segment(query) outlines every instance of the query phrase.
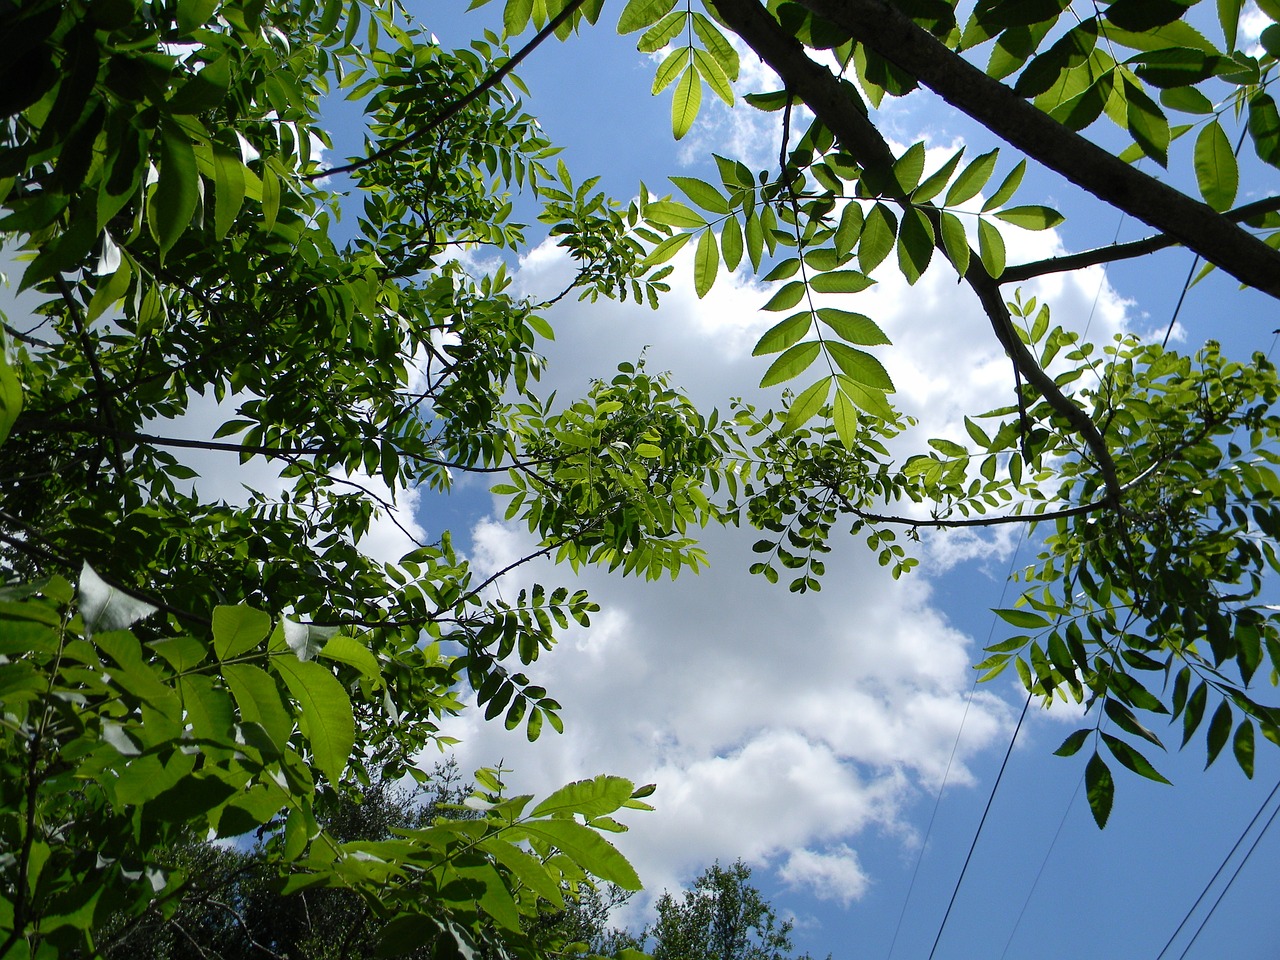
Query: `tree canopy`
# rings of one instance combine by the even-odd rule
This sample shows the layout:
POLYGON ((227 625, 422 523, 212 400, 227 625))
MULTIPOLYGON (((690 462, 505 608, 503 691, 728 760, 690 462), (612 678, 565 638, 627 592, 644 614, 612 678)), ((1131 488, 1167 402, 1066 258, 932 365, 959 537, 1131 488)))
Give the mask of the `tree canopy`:
POLYGON ((537 556, 654 578, 703 565, 693 531, 709 522, 746 522, 762 530, 755 572, 801 592, 820 588, 835 525, 848 522, 896 573, 915 564, 895 530, 1035 521, 1042 540, 1019 604, 999 614, 1012 629, 979 667, 991 678, 1013 663, 1030 697, 1087 702, 1090 720, 1059 751, 1087 754, 1088 797, 1100 826, 1113 804, 1112 761, 1155 780, 1147 713, 1181 717, 1184 744, 1204 726, 1209 762, 1226 749, 1251 774, 1256 733, 1280 742, 1280 714, 1254 684, 1280 669, 1280 614, 1265 601, 1280 525, 1275 369, 1263 356, 1237 362, 1211 344, 1189 357, 1129 337, 1098 347, 1065 330, 1016 283, 1181 244, 1245 285, 1280 295, 1280 198, 1235 205, 1242 188, 1233 135, 1272 168, 1280 158, 1280 118, 1272 94, 1280 25, 1242 48, 1240 0, 1219 0, 1215 19, 1194 4, 1131 0, 1077 10, 1061 0, 983 0, 970 12, 942 0, 626 0, 608 8, 644 52, 663 52, 653 90, 672 88, 673 135, 687 134, 707 91, 733 104, 744 49, 775 70, 782 88, 745 92, 748 107, 780 113, 779 163, 764 171, 718 156, 719 184, 687 176, 621 204, 572 174, 525 104, 515 68, 550 40, 602 28, 603 0, 506 0, 504 32, 449 51, 401 5, 364 0, 32 0, 0 12, 8 54, 0 75, 0 231, 35 307, 6 309, 0 364, 0 705, 0 957, 93 952, 102 923, 177 903, 195 877, 172 852, 193 836, 262 833, 285 890, 347 888, 382 920, 384 954, 426 942, 464 955, 481 945, 519 957, 541 954, 526 924, 589 878, 636 888, 636 873, 606 837, 651 791, 611 775, 571 784, 543 799, 504 795, 494 773, 480 773, 479 816, 445 817, 377 841, 340 838, 323 814, 359 784, 410 775, 470 686, 485 717, 537 736, 561 725, 558 702, 536 679, 537 658, 595 610, 587 595, 552 583, 503 600, 470 567, 443 528, 423 536, 392 509, 414 493, 445 494, 460 471, 494 476, 508 516, 538 535, 537 556), (631 363, 599 379, 584 398, 551 401, 537 388, 549 306, 515 296, 505 271, 476 272, 464 252, 477 245, 513 254, 533 235, 510 217, 521 196, 579 267, 564 295, 661 301, 677 253, 692 244, 696 290, 706 295, 724 270, 750 270, 779 285, 764 309, 783 315, 756 345, 764 386, 791 385, 780 410, 700 411, 663 376, 631 363), (878 354, 888 339, 852 298, 884 271, 954 270, 1011 358, 1010 405, 966 419, 969 442, 913 439, 878 354), (1009 264, 1001 225, 1042 230, 1062 221, 1047 204, 1015 200, 1028 161, 1051 169, 1153 229, 1150 239, 1036 263, 1009 264), (876 123, 877 106, 928 87, 1009 146, 969 159, 961 149, 935 167, 922 142, 896 152, 876 123), (183 457, 198 450, 269 470, 257 488, 219 496, 183 457), (331 165, 324 104, 342 96, 364 110, 364 149, 331 165), (372 555, 368 531, 393 521, 412 545, 400 558, 372 555), (1186 195, 1133 163, 1190 166, 1200 197, 1186 195), (1110 122, 1127 145, 1108 153, 1091 126, 1110 122))

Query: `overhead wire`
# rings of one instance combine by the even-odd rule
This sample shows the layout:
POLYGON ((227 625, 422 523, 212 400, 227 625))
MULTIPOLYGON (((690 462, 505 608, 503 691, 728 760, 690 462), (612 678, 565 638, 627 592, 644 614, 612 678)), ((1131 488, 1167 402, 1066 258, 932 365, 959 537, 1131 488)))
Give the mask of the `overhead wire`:
MULTIPOLYGON (((891 960, 915 886, 924 854, 928 844, 959 745, 978 682, 978 677, 975 673, 956 735, 935 800, 924 838, 921 842, 904 900, 890 944, 886 960, 891 960)), ((1002 606, 1017 562, 1017 558, 1025 538, 1025 529, 1019 528, 1018 539, 1010 559, 1010 565, 1002 586, 998 606, 1002 606)), ((993 615, 987 640, 989 646, 997 621, 993 615)))
POLYGON ((1047 850, 1020 909, 1001 955, 1001 960, 1006 957, 1028 907, 1059 839, 1084 780, 1082 776, 1077 782, 1076 787, 1064 810, 1056 831, 1047 850))
POLYGON ((929 954, 929 960, 933 959, 958 895, 959 890, 965 876, 1005 771, 1032 699, 1032 692, 1028 691, 1027 697, 1004 758, 992 788, 973 839, 952 892, 950 899, 929 954))
MULTIPOLYGON (((1200 254, 1195 254, 1174 309, 1161 345, 1162 349, 1166 348, 1178 316, 1188 293, 1195 271, 1201 260, 1200 254)), ((1232 155, 1238 158, 1248 129, 1247 125, 1242 128, 1232 155)))
POLYGON ((1154 960, 1162 960, 1179 934, 1197 909, 1260 817, 1267 806, 1280 790, 1280 781, 1265 799, 1205 885, 1198 897, 1187 911, 1154 960))

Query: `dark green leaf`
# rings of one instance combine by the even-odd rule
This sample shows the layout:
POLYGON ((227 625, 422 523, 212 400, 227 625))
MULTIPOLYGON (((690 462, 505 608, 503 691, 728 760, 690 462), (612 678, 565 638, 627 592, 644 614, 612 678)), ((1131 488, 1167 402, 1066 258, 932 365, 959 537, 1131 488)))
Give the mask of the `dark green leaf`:
POLYGON ((1095 750, 1086 767, 1085 779, 1088 801, 1095 821, 1100 829, 1105 828, 1111 811, 1114 799, 1114 783, 1110 770, 1095 750))

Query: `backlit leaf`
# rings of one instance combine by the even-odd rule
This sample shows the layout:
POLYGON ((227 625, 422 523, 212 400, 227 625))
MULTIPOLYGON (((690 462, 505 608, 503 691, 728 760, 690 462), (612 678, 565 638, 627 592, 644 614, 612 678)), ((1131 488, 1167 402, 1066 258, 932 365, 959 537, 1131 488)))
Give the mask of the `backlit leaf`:
POLYGON ((694 67, 687 68, 677 85, 672 102, 672 126, 674 138, 679 141, 688 133, 700 109, 701 97, 701 83, 694 67))
POLYGON ((777 358, 766 372, 760 383, 761 387, 773 386, 791 379, 798 375, 810 366, 818 356, 821 350, 820 344, 814 340, 795 345, 788 349, 777 358))
POLYGON ((1200 191, 1206 203, 1215 210, 1224 211, 1230 208, 1234 202, 1238 188, 1238 169, 1231 145, 1219 122, 1215 119, 1205 126, 1197 137, 1194 152, 1194 166, 1200 191))

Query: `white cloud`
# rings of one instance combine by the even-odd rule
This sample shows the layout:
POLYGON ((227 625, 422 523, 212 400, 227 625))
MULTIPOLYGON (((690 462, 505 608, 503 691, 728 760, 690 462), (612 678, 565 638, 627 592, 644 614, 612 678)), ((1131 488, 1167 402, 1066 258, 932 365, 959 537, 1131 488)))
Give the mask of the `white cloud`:
POLYGON ((838 844, 826 854, 802 848, 791 853, 786 862, 779 870, 780 877, 792 887, 809 887, 818 899, 835 901, 847 906, 865 893, 870 884, 870 879, 864 871, 856 853, 846 845, 838 844))
MULTIPOLYGON (((460 761, 472 767, 506 761, 516 789, 544 793, 564 782, 606 771, 657 784, 656 813, 630 816, 631 832, 617 839, 652 891, 673 888, 716 858, 772 867, 791 884, 821 887, 842 903, 859 896, 869 882, 857 860, 858 837, 868 828, 910 838, 905 806, 938 786, 950 763, 950 783, 971 783, 970 760, 1007 737, 1017 711, 990 688, 970 696, 978 644, 955 628, 933 596, 929 575, 966 562, 991 562, 990 597, 973 597, 975 605, 996 606, 1016 529, 925 537, 926 568, 895 582, 861 544, 836 537, 822 593, 798 597, 747 574, 752 536, 741 530, 707 530, 704 542, 713 564, 705 573, 659 584, 621 580, 590 569, 576 579, 603 607, 590 630, 572 632, 531 670, 564 706, 565 733, 531 745, 472 714, 447 731, 463 738, 460 761)), ((705 300, 695 298, 683 254, 661 312, 633 305, 562 303, 551 317, 557 332, 543 386, 568 399, 585 391, 589 380, 646 351, 651 369, 668 369, 700 405, 724 407, 729 396, 762 397, 754 386, 764 368, 749 355, 756 338, 777 318, 758 312, 769 291, 748 278, 723 278, 705 300)), ((961 416, 1010 402, 1013 377, 981 311, 943 265, 910 288, 890 269, 875 287, 840 304, 876 318, 895 344, 878 350, 898 385, 897 401, 923 423, 915 443, 931 436, 964 436, 961 416)), ((1103 338, 1123 325, 1126 308, 1094 270, 1028 284, 1026 294, 1052 298, 1056 321, 1082 328, 1097 296, 1091 336, 1103 338)), ((488 518, 475 526, 472 559, 482 572, 498 569, 534 549, 526 531, 488 518)), ((518 288, 536 298, 567 285, 573 265, 546 243, 527 254, 515 275, 518 288)), ((1011 262, 1050 255, 1060 249, 1055 234, 1010 233, 1011 262)), ((563 581, 568 573, 539 562, 522 568, 517 578, 563 581)))

